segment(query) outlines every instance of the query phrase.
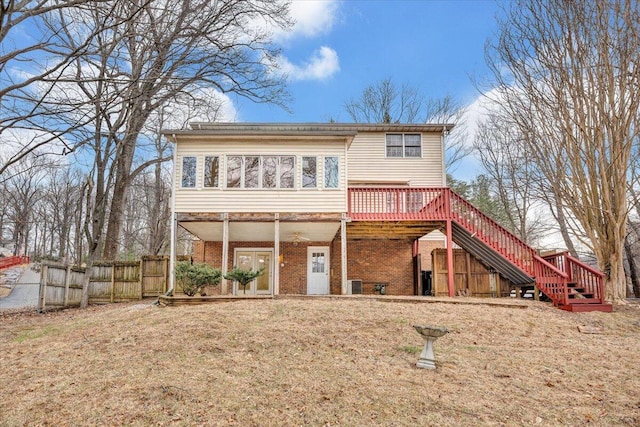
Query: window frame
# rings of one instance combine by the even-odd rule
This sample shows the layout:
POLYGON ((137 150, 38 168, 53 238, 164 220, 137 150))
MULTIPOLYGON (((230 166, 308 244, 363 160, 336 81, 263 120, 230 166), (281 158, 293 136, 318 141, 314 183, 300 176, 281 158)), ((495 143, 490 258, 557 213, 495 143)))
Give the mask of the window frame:
POLYGON ((198 156, 190 155, 183 155, 181 158, 181 166, 180 189, 197 189, 198 173, 198 156), (193 159, 194 163, 193 166, 193 170, 192 185, 185 185, 185 163, 187 159, 193 159))
POLYGON ((318 160, 318 156, 301 156, 301 168, 300 189, 307 190, 314 190, 319 188, 319 175, 318 166, 320 162, 318 160), (313 185, 305 185, 305 179, 307 176, 305 173, 305 159, 311 159, 315 162, 314 166, 313 185))
POLYGON ((323 156, 323 179, 322 181, 324 189, 333 190, 340 190, 340 156, 323 156), (336 182, 335 186, 330 186, 326 183, 328 183, 329 174, 327 172, 327 164, 328 166, 327 159, 336 159, 335 163, 336 171, 336 182))
POLYGON ((406 133, 385 133, 385 158, 394 159, 399 159, 403 158, 410 159, 419 159, 423 158, 423 154, 422 133, 413 133, 410 132, 406 133), (417 136, 418 138, 419 146, 413 145, 407 146, 406 137, 409 136, 417 136), (389 136, 401 136, 401 145, 389 145, 389 136), (402 156, 395 156, 389 154, 389 147, 397 149, 400 148, 402 156), (418 155, 407 155, 407 149, 414 149, 418 147, 418 155))
POLYGON ((216 154, 205 154, 203 160, 203 178, 202 187, 205 189, 221 189, 221 178, 220 176, 222 163, 221 162, 221 156, 216 154), (214 177, 212 173, 209 178, 213 180, 212 185, 208 185, 207 178, 207 171, 211 169, 207 165, 207 159, 214 159, 216 160, 211 162, 213 167, 213 163, 217 163, 217 172, 214 177))
POLYGON ((296 177, 297 173, 296 168, 297 160, 295 155, 290 155, 270 154, 266 155, 252 154, 227 154, 225 157, 225 174, 224 190, 231 190, 296 190, 296 177), (275 186, 271 187, 265 187, 265 158, 276 158, 275 171, 275 186), (246 187, 247 177, 247 159, 257 158, 257 174, 256 178, 257 184, 255 187, 246 187), (229 187, 229 159, 235 159, 240 158, 238 186, 229 187), (283 173, 292 174, 290 180, 287 177, 287 182, 291 182, 291 187, 282 187, 283 177, 283 173), (285 158, 291 159, 291 166, 290 170, 283 172, 282 163, 285 158))

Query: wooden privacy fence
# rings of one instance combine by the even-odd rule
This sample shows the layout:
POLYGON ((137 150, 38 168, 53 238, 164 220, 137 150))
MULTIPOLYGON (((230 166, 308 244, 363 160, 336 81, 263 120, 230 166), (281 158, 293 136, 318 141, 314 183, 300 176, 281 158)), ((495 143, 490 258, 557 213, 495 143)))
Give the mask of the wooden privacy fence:
MULTIPOLYGON (((454 261, 454 278, 455 292, 463 292, 469 296, 480 297, 501 297, 509 295, 512 284, 506 279, 502 277, 497 273, 493 272, 473 256, 461 249, 453 249, 454 261)), ((447 296, 448 292, 447 275, 448 277, 447 262, 447 256, 446 249, 437 248, 432 251, 432 294, 435 296, 447 296)))
MULTIPOLYGON (((168 284, 169 258, 161 256, 145 256, 139 261, 120 261, 102 262, 94 264, 91 270, 89 285, 89 303, 107 303, 140 300, 146 297, 156 297, 167 291, 168 284)), ((42 264, 38 308, 41 312, 47 307, 68 307, 80 305, 82 293, 82 284, 85 278, 85 268, 74 267, 70 265, 50 264, 42 264)))

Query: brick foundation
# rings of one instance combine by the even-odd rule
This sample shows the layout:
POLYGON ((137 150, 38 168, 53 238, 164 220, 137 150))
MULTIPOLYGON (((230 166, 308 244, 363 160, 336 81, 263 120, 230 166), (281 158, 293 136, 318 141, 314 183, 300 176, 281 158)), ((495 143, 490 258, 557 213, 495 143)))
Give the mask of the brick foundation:
MULTIPOLYGON (((348 267, 347 272, 347 279, 363 279, 363 294, 375 294, 375 283, 383 283, 387 285, 386 290, 388 295, 413 295, 413 275, 412 242, 408 240, 347 240, 348 267)), ((306 242, 295 245, 289 242, 281 242, 280 253, 283 259, 284 266, 280 265, 280 294, 307 294, 307 246, 330 246, 330 294, 341 294, 341 254, 340 239, 336 238, 331 242, 306 242)), ((222 243, 195 241, 194 245, 193 262, 204 262, 217 268, 221 267, 222 243)), ((228 271, 233 268, 233 256, 235 248, 258 248, 273 249, 273 242, 230 242, 228 271)), ((211 295, 221 294, 221 286, 204 291, 211 295)), ((230 284, 228 292, 232 293, 230 284)))
POLYGON ((347 244, 348 266, 348 279, 359 279, 363 281, 363 294, 370 294, 378 293, 374 290, 376 283, 386 284, 386 291, 388 295, 413 295, 413 243, 409 240, 349 240, 347 244))

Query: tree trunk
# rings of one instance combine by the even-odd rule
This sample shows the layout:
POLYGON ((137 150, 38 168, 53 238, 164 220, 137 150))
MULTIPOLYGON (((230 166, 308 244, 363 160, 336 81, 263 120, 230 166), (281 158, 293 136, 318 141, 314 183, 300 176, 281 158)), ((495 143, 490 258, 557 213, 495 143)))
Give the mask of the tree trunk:
POLYGON ((604 259, 608 259, 611 263, 608 265, 600 265, 599 268, 607 274, 605 282, 605 299, 610 302, 619 303, 625 303, 627 296, 626 276, 624 269, 624 259, 623 255, 624 249, 623 239, 620 239, 620 241, 616 246, 617 251, 610 253, 608 257, 598 257, 599 260, 604 259))
POLYGON ((119 251, 119 243, 122 232, 124 217, 124 210, 126 205, 129 187, 132 179, 131 170, 138 136, 145 122, 149 115, 149 111, 142 111, 138 109, 130 113, 139 119, 128 127, 126 135, 121 142, 117 160, 116 176, 114 186, 105 237, 105 246, 103 254, 103 259, 114 260, 118 259, 119 251))
POLYGON ((625 239, 624 245, 625 253, 629 267, 629 274, 632 284, 634 294, 636 298, 640 298, 640 284, 638 280, 637 269, 634 257, 631 243, 629 239, 629 234, 625 239))
POLYGON ((566 247, 570 254, 572 256, 577 258, 577 252, 574 245, 572 240, 568 229, 563 207, 561 199, 556 196, 554 198, 556 202, 556 219, 564 242, 566 247))

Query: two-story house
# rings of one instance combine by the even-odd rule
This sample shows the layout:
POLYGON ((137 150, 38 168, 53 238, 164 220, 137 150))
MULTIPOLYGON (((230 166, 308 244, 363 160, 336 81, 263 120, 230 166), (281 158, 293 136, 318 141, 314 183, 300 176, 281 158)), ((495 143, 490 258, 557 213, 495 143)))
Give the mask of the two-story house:
MULTIPOLYGON (((221 294, 342 294, 381 291, 394 295, 419 295, 419 238, 439 229, 446 237, 447 259, 446 290, 451 297, 456 294, 455 271, 452 252, 453 241, 514 286, 536 283, 560 305, 569 303, 565 297, 569 275, 557 261, 541 259, 537 253, 447 188, 444 155, 445 137, 453 126, 448 124, 314 124, 193 123, 190 130, 164 131, 165 136, 175 144, 172 208, 175 226, 182 227, 196 237, 193 260, 209 263, 225 272, 234 267, 263 269, 264 273, 244 290, 224 280, 220 287, 221 294)), ((601 298, 584 291, 587 300, 601 298)), ((171 246, 175 252, 175 231, 171 246)))

